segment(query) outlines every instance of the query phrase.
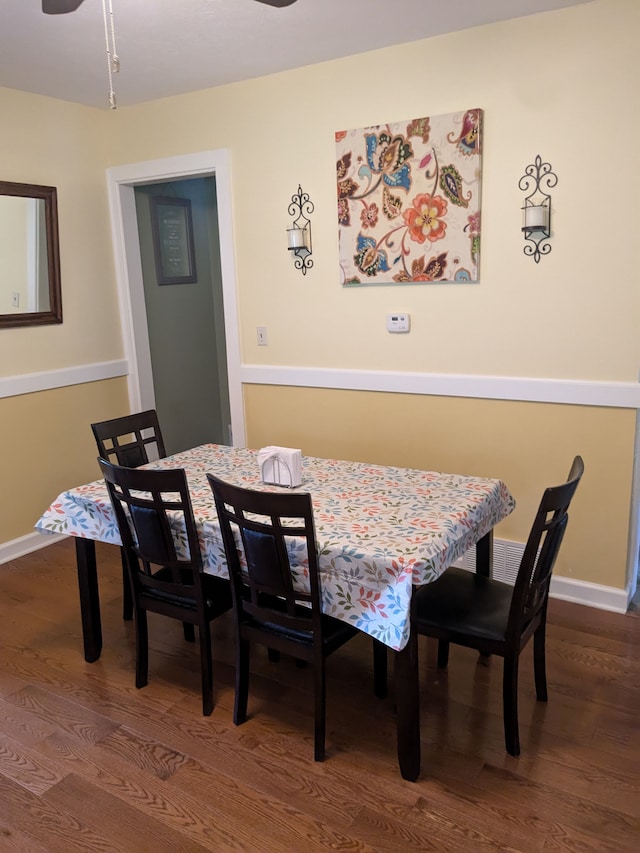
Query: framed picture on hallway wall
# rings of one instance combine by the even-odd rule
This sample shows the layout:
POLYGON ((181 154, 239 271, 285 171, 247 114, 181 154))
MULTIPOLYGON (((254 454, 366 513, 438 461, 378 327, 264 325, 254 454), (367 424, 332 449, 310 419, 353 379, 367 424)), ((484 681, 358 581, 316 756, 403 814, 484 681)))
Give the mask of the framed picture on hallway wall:
POLYGON ((197 279, 196 271, 191 209, 191 203, 189 199, 156 196, 151 198, 151 221, 157 281, 159 285, 194 283, 197 279))
POLYGON ((337 198, 340 279, 342 286, 428 284, 467 284, 479 281, 482 144, 482 109, 472 108, 454 113, 410 119, 336 133, 337 198))

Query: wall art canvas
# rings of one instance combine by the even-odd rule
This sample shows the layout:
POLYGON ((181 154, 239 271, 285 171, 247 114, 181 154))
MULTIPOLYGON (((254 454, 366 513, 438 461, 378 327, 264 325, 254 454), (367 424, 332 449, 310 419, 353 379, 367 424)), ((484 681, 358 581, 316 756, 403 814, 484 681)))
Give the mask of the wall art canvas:
POLYGON ((341 282, 344 286, 386 285, 418 283, 469 283, 479 281, 481 164, 482 150, 482 109, 475 108, 460 112, 416 119, 336 133, 338 218, 341 282))

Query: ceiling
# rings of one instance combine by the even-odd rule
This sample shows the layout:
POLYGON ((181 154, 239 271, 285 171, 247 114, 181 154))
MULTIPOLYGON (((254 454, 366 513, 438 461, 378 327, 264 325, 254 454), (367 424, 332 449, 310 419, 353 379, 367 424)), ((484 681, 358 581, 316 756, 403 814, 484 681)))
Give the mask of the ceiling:
MULTIPOLYGON (((275 8, 250 0, 112 0, 117 48, 122 70, 113 80, 119 107, 207 88, 503 20, 576 5, 590 0, 299 0, 287 8, 275 8)), ((41 13, 41 0, 0 0, 0 86, 46 95, 108 110, 107 62, 101 0, 86 0, 76 12, 53 16, 41 13)))

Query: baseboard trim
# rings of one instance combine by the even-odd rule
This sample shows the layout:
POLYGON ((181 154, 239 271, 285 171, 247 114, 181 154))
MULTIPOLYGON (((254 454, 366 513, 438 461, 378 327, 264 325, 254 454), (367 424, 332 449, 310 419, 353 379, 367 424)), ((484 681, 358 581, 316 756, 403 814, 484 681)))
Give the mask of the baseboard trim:
POLYGON ((129 365, 126 359, 119 360, 81 365, 48 371, 32 373, 14 376, 0 377, 0 398, 15 396, 97 381, 129 375, 129 365))
POLYGON ((35 532, 1 544, 0 545, 0 565, 46 547, 62 540, 68 538, 62 534, 46 534, 35 532))
POLYGON ((631 599, 630 587, 624 590, 584 581, 553 575, 551 581, 550 596, 557 599, 618 613, 626 613, 631 599))
POLYGON ((548 403, 640 409, 640 382, 613 382, 479 375, 414 373, 408 372, 335 369, 244 364, 240 371, 240 380, 246 384, 273 385, 398 393, 548 403))

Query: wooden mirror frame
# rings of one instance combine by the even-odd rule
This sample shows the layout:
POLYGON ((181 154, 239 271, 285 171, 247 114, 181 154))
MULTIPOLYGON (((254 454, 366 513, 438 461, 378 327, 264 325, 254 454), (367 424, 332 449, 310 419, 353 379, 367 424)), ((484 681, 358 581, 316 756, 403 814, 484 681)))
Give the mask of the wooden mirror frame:
POLYGON ((49 310, 7 314, 0 314, 0 328, 5 328, 62 323, 62 307, 57 204, 57 192, 55 187, 0 181, 0 195, 40 199, 44 200, 47 252, 48 282, 49 288, 49 310))

